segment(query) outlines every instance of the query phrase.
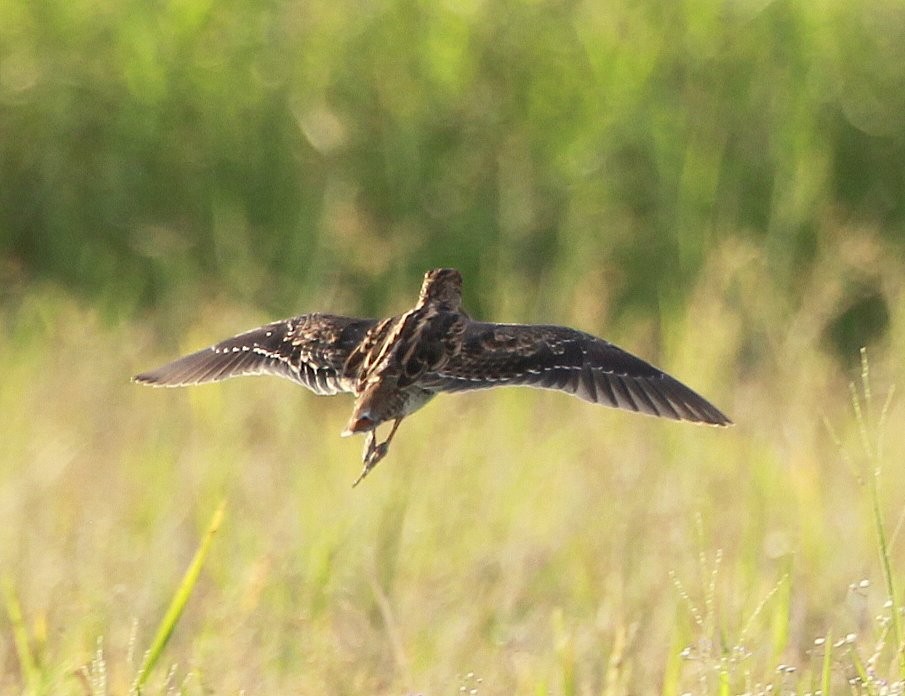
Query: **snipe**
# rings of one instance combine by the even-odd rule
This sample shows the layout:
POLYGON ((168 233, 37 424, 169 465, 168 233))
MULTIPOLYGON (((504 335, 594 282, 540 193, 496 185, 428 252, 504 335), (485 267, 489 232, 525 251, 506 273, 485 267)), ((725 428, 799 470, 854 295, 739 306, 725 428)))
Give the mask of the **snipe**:
POLYGON ((135 377, 136 383, 172 387, 217 381, 239 375, 272 374, 290 379, 323 396, 347 391, 357 397, 343 436, 367 432, 362 471, 353 485, 357 485, 385 455, 401 421, 439 393, 518 385, 561 390, 591 402, 676 420, 723 426, 732 422, 708 401, 666 373, 606 341, 582 332, 561 326, 504 324, 472 321, 462 308, 462 276, 456 269, 434 269, 425 274, 417 305, 406 313, 379 321, 316 313, 301 315, 254 329, 135 377), (378 444, 376 431, 379 424, 394 421, 386 439, 378 444))

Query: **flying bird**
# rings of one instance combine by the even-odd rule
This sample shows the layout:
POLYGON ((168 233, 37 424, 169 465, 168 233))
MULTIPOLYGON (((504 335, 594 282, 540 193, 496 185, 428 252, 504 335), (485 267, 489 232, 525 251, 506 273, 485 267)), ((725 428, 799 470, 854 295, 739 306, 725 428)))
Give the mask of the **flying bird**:
POLYGON ((704 398, 660 369, 594 335, 561 326, 508 324, 473 321, 462 308, 462 276, 456 269, 432 269, 425 274, 417 303, 406 313, 381 320, 316 313, 306 314, 261 326, 134 377, 135 382, 153 386, 174 387, 219 381, 233 376, 269 374, 290 379, 323 396, 346 392, 355 395, 354 410, 341 436, 366 433, 362 470, 353 487, 362 481, 385 455, 401 421, 441 392, 455 392, 514 385, 560 390, 593 403, 671 419, 720 426, 731 425, 730 419, 704 398), (381 424, 393 421, 387 439, 378 443, 376 430, 381 424))

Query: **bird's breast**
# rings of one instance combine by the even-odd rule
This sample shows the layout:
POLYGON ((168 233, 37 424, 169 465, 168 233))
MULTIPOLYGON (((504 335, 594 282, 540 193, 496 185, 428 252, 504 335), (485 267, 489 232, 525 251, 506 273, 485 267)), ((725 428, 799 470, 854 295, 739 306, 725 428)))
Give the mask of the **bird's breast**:
POLYGON ((411 387, 403 391, 404 402, 401 414, 407 416, 421 408, 429 402, 435 395, 435 393, 427 391, 419 387, 411 387))

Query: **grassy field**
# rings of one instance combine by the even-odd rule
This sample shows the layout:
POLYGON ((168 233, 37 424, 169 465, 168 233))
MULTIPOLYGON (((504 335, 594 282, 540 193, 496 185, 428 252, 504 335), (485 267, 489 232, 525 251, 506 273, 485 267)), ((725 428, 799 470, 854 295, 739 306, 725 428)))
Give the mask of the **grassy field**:
POLYGON ((285 694, 889 694, 905 692, 902 619, 905 413, 892 385, 905 383, 905 13, 895 0, 720 0, 278 1, 145 0, 0 2, 0 693, 126 695, 147 674, 142 693, 285 694), (129 383, 131 375, 247 328, 297 312, 390 313, 410 307, 423 271, 443 264, 464 271, 466 305, 478 319, 564 323, 604 336, 661 366, 709 398, 737 422, 732 429, 708 429, 616 412, 553 393, 515 389, 440 398, 404 423, 387 460, 355 491, 362 442, 339 438, 352 401, 319 398, 283 380, 247 379, 187 390, 151 390, 129 383), (174 601, 191 589, 179 621, 163 621, 174 601))
MULTIPOLYGON (((560 320, 606 336, 654 360, 711 398, 737 421, 731 430, 672 423, 599 408, 556 393, 515 389, 441 398, 404 423, 389 457, 354 491, 361 442, 337 437, 352 403, 345 398, 320 399, 282 380, 255 378, 186 390, 150 390, 128 383, 131 374, 271 318, 249 307, 203 302, 163 320, 170 308, 160 307, 148 321, 115 320, 49 286, 34 286, 3 308, 0 340, 2 437, 0 441, 0 567, 5 611, 0 612, 0 693, 127 694, 164 613, 221 500, 226 511, 187 606, 143 693, 354 694, 619 694, 900 693, 904 677, 893 618, 903 596, 891 600, 884 562, 899 593, 905 559, 901 527, 905 495, 903 405, 890 388, 905 381, 905 274, 878 239, 852 229, 821 248, 798 307, 779 300, 756 248, 737 243, 715 248, 682 313, 608 327, 598 305, 577 303, 571 316, 495 316, 507 320, 560 320), (875 278, 890 311, 886 339, 868 349, 870 394, 866 394, 856 351, 844 366, 820 347, 848 280, 866 272, 875 278), (851 382, 859 398, 861 419, 852 408, 851 382)), ((407 306, 412 290, 394 299, 390 311, 407 306)))

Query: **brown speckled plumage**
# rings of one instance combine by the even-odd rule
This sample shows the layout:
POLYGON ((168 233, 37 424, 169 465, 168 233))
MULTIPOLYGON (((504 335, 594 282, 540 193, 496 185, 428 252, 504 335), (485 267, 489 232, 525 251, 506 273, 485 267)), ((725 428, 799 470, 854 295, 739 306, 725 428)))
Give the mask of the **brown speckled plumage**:
POLYGON ((181 386, 217 381, 238 375, 271 374, 291 379, 324 396, 347 391, 357 396, 352 415, 342 435, 367 432, 360 482, 385 455, 400 422, 440 392, 453 392, 501 386, 522 385, 565 391, 587 401, 661 417, 722 426, 732 422, 714 406, 686 386, 650 364, 601 339, 580 331, 558 326, 499 324, 472 321, 461 307, 462 276, 455 269, 436 269, 426 273, 417 305, 406 313, 380 321, 313 313, 259 327, 135 377, 136 382, 157 386, 181 386), (393 420, 392 430, 384 442, 377 444, 376 427, 393 420))

